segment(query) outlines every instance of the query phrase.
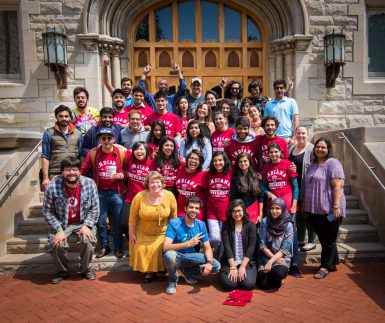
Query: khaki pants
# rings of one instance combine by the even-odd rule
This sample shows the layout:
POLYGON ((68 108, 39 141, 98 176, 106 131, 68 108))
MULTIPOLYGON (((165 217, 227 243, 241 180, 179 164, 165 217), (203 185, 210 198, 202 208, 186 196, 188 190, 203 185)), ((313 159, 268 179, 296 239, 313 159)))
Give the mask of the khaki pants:
POLYGON ((68 239, 73 235, 77 237, 77 243, 79 247, 80 257, 80 273, 85 274, 92 269, 92 262, 93 252, 96 245, 96 231, 94 227, 92 231, 94 236, 94 241, 90 241, 86 238, 80 237, 79 239, 78 234, 84 224, 78 223, 69 224, 64 231, 68 240, 65 243, 60 244, 53 245, 53 241, 55 238, 55 234, 49 234, 48 248, 51 253, 56 272, 64 274, 68 272, 68 248, 69 250, 68 239))

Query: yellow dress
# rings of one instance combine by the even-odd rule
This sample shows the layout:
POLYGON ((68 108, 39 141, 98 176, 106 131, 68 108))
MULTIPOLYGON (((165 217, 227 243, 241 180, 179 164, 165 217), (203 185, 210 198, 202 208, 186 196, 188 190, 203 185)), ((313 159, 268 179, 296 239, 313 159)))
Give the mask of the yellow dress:
POLYGON ((164 271, 162 255, 162 249, 166 230, 169 219, 176 217, 177 211, 177 204, 173 193, 163 189, 164 196, 160 204, 155 205, 151 205, 147 198, 147 189, 137 194, 132 201, 130 212, 129 225, 133 227, 136 238, 135 246, 129 245, 129 264, 135 271, 146 272, 155 272, 164 271))

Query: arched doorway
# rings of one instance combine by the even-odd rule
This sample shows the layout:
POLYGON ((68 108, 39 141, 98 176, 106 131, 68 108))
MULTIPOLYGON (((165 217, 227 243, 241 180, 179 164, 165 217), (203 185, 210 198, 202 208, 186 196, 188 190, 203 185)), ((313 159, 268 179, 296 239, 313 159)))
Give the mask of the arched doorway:
POLYGON ((153 68, 147 79, 148 89, 155 93, 157 83, 162 79, 167 79, 170 85, 179 85, 178 79, 171 67, 170 61, 174 60, 180 65, 188 85, 192 77, 197 76, 201 77, 203 81, 203 92, 217 86, 223 77, 227 77, 228 81, 235 79, 241 82, 245 89, 252 79, 260 79, 266 89, 268 82, 268 73, 266 51, 267 34, 263 25, 256 16, 252 16, 247 10, 239 6, 235 6, 227 1, 190 0, 186 1, 171 0, 163 2, 141 13, 129 28, 129 47, 131 70, 131 77, 138 81, 146 64, 151 64, 153 68))

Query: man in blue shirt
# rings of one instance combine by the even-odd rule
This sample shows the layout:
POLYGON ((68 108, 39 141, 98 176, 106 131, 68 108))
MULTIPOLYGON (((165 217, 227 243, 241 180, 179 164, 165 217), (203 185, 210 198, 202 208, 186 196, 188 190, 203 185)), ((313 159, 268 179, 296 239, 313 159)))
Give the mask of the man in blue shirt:
MULTIPOLYGON (((187 87, 181 70, 179 66, 172 60, 172 68, 178 73, 179 77, 179 83, 180 81, 179 87, 177 93, 171 95, 167 95, 167 112, 174 112, 174 106, 177 101, 181 96, 185 95, 185 91, 187 87)), ((146 86, 145 82, 147 75, 151 70, 151 65, 146 65, 143 70, 143 73, 139 82, 139 87, 140 85, 144 90, 146 86)), ((145 99, 148 103, 151 108, 155 111, 157 111, 156 104, 155 105, 154 95, 146 91, 145 92, 145 99)), ((158 89, 159 91, 167 93, 168 89, 169 89, 169 85, 167 80, 161 80, 158 84, 158 89)))
POLYGON ((201 275, 206 276, 212 272, 217 273, 220 269, 220 264, 217 260, 213 258, 213 253, 211 248, 205 223, 195 218, 199 213, 202 206, 202 201, 196 197, 191 197, 187 200, 185 209, 186 213, 185 217, 177 217, 169 222, 166 232, 163 247, 164 254, 163 258, 165 267, 168 273, 169 281, 166 291, 167 294, 175 294, 178 278, 183 277, 187 283, 193 284, 198 282, 190 276, 197 275, 201 275), (199 253, 200 243, 202 243, 204 253, 199 253))
POLYGON ((296 102, 293 98, 289 98, 285 96, 286 88, 286 80, 275 80, 274 85, 275 99, 267 102, 265 106, 264 116, 273 116, 277 118, 280 124, 276 131, 276 135, 282 138, 286 141, 289 146, 294 144, 294 131, 299 124, 299 114, 298 107, 296 102))

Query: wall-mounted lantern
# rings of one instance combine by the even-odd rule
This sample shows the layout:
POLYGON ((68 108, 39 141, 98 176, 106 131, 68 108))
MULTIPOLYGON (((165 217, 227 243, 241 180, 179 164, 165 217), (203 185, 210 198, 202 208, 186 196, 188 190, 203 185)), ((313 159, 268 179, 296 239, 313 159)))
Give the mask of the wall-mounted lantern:
POLYGON ((345 40, 346 36, 341 33, 336 33, 334 31, 330 34, 328 34, 323 37, 324 41, 324 54, 325 58, 326 78, 326 87, 328 88, 335 87, 335 81, 339 74, 341 66, 345 65, 344 58, 345 44, 345 40))
POLYGON ((64 31, 57 31, 55 27, 52 29, 47 29, 46 32, 42 34, 43 41, 44 59, 44 64, 50 68, 51 72, 54 73, 57 84, 57 89, 67 89, 67 68, 68 64, 67 55, 67 47, 66 36, 64 31))

